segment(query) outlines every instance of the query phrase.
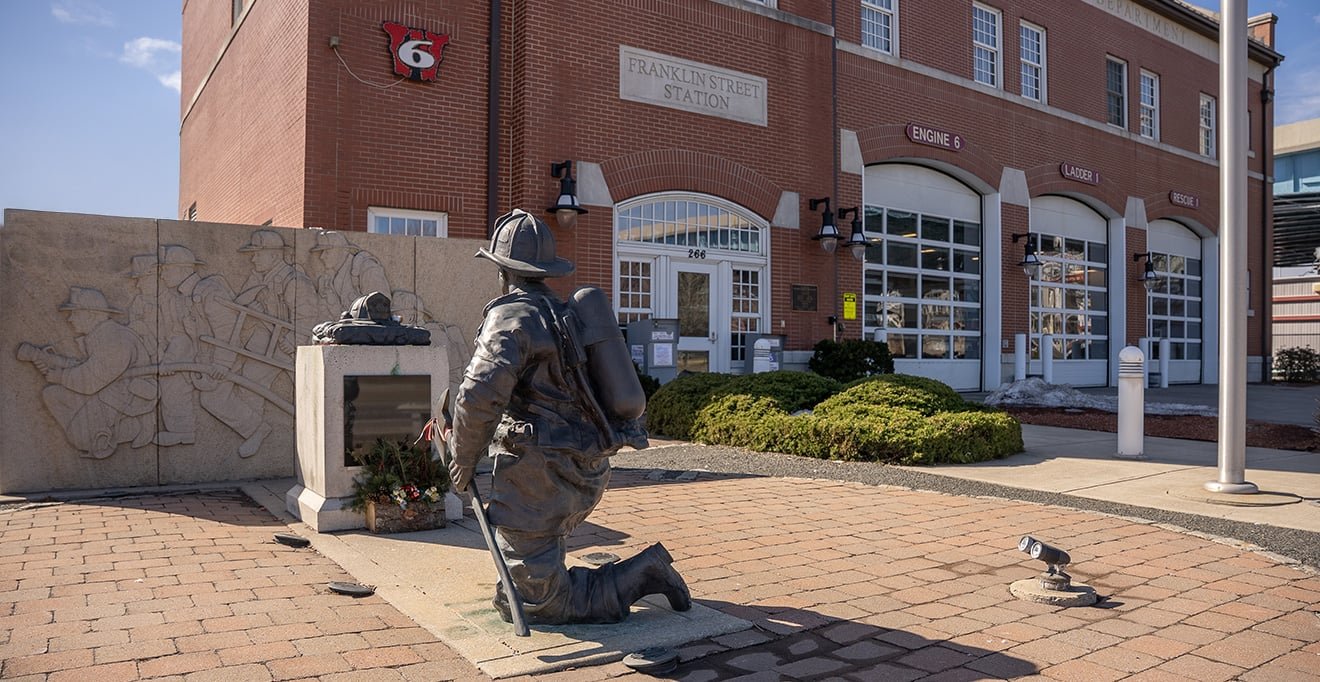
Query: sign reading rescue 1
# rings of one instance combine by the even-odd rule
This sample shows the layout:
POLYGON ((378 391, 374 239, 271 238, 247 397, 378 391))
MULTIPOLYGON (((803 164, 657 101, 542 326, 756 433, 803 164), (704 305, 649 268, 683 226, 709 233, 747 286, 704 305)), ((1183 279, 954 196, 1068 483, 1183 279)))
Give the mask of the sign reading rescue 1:
POLYGON ((1199 208, 1199 196, 1176 191, 1169 191, 1169 202, 1178 206, 1195 210, 1199 208))
POLYGON ((390 38, 390 50, 393 60, 393 69, 394 73, 416 81, 436 81, 444 48, 450 40, 449 35, 440 35, 423 29, 411 28, 395 22, 385 21, 382 27, 390 38))
POLYGON ((1098 185, 1102 182, 1101 174, 1095 170, 1075 165, 1065 161, 1060 164, 1059 171, 1064 178, 1091 185, 1098 185))
POLYGON ((620 99, 656 105, 763 126, 768 126, 766 79, 761 77, 626 46, 619 45, 619 95, 620 99))
POLYGON ((906 128, 906 134, 909 140, 915 143, 938 147, 958 152, 966 145, 963 137, 957 134, 915 123, 909 123, 906 128))

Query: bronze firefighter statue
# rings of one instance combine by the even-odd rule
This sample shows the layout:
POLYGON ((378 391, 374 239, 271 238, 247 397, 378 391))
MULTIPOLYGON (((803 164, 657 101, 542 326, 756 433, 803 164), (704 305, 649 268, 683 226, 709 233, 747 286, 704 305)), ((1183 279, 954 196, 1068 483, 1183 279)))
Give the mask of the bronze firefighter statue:
MULTIPOLYGON (((647 436, 639 421, 646 401, 604 291, 582 287, 567 302, 559 300, 543 280, 572 274, 575 265, 555 254, 555 240, 545 223, 520 209, 498 219, 490 244, 476 254, 498 264, 505 294, 487 305, 473 356, 455 399, 452 423, 444 426, 455 490, 467 489, 479 459, 488 452, 495 458, 492 491, 486 512, 514 586, 513 597, 522 599, 528 622, 546 624, 619 622, 629 615, 631 604, 649 594, 664 594, 675 611, 691 609, 689 591, 664 547, 657 543, 630 558, 596 568, 565 567, 565 539, 591 512, 603 496, 610 474, 609 457, 626 444, 644 448, 647 436)), ((513 622, 507 595, 498 589, 493 603, 505 621, 513 622)))

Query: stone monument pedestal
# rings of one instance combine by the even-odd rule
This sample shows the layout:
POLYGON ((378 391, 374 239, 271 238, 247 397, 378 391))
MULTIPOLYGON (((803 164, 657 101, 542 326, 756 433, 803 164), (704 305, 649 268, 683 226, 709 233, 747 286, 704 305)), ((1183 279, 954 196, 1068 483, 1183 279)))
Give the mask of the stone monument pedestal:
MULTIPOLYGON (((296 363, 297 484, 286 493, 286 510, 318 532, 366 528, 364 515, 349 508, 353 490, 353 482, 362 467, 347 464, 345 434, 345 377, 369 378, 388 395, 390 379, 406 380, 427 377, 430 383, 429 399, 424 406, 414 401, 397 405, 397 420, 387 413, 383 421, 411 432, 411 438, 416 438, 421 426, 416 420, 428 418, 433 407, 449 383, 448 354, 443 339, 434 339, 431 346, 318 345, 299 346, 296 363)), ((381 402, 376 402, 369 415, 381 423, 381 402)), ((366 422, 365 410, 357 410, 359 425, 366 422)))

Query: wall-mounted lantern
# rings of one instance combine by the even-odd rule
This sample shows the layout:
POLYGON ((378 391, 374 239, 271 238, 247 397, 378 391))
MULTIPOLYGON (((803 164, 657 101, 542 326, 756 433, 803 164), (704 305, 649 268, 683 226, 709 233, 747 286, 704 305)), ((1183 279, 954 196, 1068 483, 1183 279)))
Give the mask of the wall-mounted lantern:
POLYGON ((559 196, 556 204, 547 208, 546 212, 554 215, 559 226, 564 229, 570 229, 575 226, 578 215, 589 212, 580 206, 576 193, 576 183, 572 173, 572 160, 567 160, 560 163, 552 163, 551 170, 552 177, 560 179, 560 187, 559 196))

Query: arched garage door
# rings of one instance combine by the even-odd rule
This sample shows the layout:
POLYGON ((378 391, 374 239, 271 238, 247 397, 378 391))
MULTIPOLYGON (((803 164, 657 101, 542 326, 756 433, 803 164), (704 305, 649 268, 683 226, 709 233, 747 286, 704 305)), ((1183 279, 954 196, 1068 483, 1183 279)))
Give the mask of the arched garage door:
POLYGON ((1151 347, 1152 361, 1159 358, 1159 339, 1170 339, 1169 382, 1174 383, 1198 383, 1202 380, 1203 333, 1202 241, 1197 235, 1178 223, 1168 220, 1155 220, 1148 225, 1148 244, 1154 269, 1159 278, 1156 287, 1149 292, 1147 303, 1147 335, 1152 338, 1151 347))
POLYGON ((1042 266, 1030 285, 1029 317, 1031 373, 1040 374, 1042 353, 1053 353, 1054 383, 1084 386, 1105 386, 1108 381, 1109 323, 1107 221, 1099 214, 1079 201, 1062 196, 1043 196, 1033 199, 1030 211, 1031 231, 1042 266), (1047 347, 1040 342, 1047 334, 1052 339, 1047 347))
POLYGON ((981 196, 950 176, 931 169, 909 164, 880 164, 865 168, 863 193, 865 230, 874 245, 868 248, 863 268, 864 331, 868 339, 881 331, 894 358, 896 372, 932 377, 959 390, 978 390, 981 386, 982 338, 982 221, 981 196))

